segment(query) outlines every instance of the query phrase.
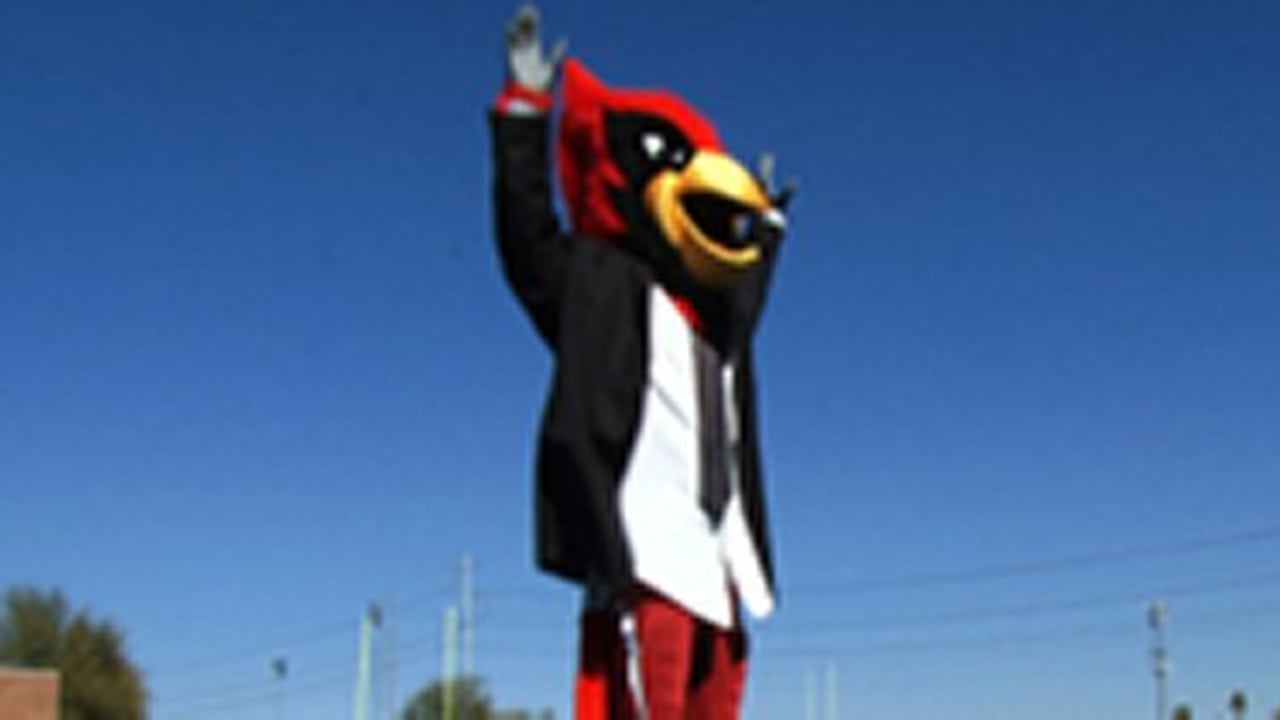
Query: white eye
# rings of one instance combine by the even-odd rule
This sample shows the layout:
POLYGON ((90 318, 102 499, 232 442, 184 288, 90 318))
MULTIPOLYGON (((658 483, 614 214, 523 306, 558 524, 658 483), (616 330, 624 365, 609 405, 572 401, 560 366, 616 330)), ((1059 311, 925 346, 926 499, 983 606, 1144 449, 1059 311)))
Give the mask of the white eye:
POLYGON ((644 151, 649 158, 655 160, 659 158, 666 148, 666 144, 664 139, 660 134, 651 132, 641 136, 641 144, 644 151))
POLYGON ((687 159, 687 152, 682 148, 674 151, 671 156, 671 161, 677 166, 683 166, 687 159))

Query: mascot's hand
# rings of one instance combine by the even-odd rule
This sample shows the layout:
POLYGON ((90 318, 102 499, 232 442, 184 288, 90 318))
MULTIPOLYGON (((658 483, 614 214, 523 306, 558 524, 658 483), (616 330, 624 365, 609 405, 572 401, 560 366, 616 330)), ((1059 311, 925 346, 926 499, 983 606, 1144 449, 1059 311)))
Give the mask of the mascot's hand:
POLYGON ((507 28, 506 39, 509 78, 516 84, 528 90, 540 93, 549 92, 556 77, 567 48, 567 40, 561 39, 544 55, 540 30, 540 20, 538 10, 531 4, 525 4, 519 9, 507 28))
POLYGON ((786 211, 795 193, 797 184, 794 179, 790 179, 779 189, 776 183, 775 178, 776 157, 771 153, 764 153, 758 157, 757 166, 757 176, 766 193, 770 198, 773 207, 763 213, 761 218, 766 225, 770 226, 780 235, 785 232, 787 224, 786 211))

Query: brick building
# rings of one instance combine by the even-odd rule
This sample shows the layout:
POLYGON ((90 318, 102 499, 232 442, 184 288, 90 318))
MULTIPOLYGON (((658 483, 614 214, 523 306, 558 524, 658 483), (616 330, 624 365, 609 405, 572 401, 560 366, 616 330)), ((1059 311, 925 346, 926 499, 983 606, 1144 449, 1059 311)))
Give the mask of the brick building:
POLYGON ((57 720, 58 712, 59 676, 57 670, 36 670, 0 667, 0 717, 4 720, 57 720))

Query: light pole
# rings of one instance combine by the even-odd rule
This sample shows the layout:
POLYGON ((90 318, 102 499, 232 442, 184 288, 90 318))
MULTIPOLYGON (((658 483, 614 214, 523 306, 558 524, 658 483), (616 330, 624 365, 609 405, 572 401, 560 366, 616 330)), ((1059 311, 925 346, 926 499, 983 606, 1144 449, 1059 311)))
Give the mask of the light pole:
POLYGON ((462 649, 461 673, 464 678, 472 677, 475 673, 474 662, 474 603, 473 564, 469 554, 464 554, 461 559, 460 566, 460 597, 459 625, 462 649))
POLYGON ((271 667, 276 683, 276 689, 274 701, 275 709, 274 715, 276 720, 284 720, 284 682, 288 673, 288 663, 286 658, 282 656, 278 656, 272 660, 271 667))
POLYGON ((1166 720, 1167 679, 1169 672, 1169 665, 1164 636, 1164 624, 1167 612, 1165 605, 1162 601, 1156 600, 1149 604, 1147 610, 1147 621, 1152 634, 1151 660, 1155 683, 1155 694, 1156 720, 1166 720))
POLYGON ((369 709, 371 695, 373 635, 382 625, 382 609, 376 604, 371 604, 367 612, 361 620, 353 717, 357 720, 369 720, 369 709))
POLYGON ((456 667, 459 614, 458 609, 452 605, 445 610, 444 618, 442 658, 443 672, 441 706, 441 714, 442 720, 455 720, 455 716, 457 701, 456 693, 457 687, 457 671, 456 667))

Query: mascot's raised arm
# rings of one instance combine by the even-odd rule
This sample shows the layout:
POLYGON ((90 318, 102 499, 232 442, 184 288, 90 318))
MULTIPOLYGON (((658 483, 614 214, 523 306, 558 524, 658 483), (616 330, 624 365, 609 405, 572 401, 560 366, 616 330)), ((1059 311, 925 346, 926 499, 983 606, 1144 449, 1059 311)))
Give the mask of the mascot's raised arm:
POLYGON ((497 243, 507 281, 554 358, 554 372, 538 438, 536 466, 536 553, 541 569, 582 586, 584 601, 575 703, 577 720, 737 718, 746 675, 746 641, 738 605, 760 618, 774 609, 775 591, 758 438, 751 345, 786 222, 784 211, 790 192, 774 193, 768 167, 754 175, 726 152, 711 122, 672 93, 609 89, 575 59, 563 60, 565 44, 544 52, 536 10, 527 6, 518 12, 507 32, 508 76, 491 113, 497 243), (550 174, 553 156, 570 219, 564 228, 554 212, 550 174), (560 103, 554 150, 550 142, 557 80, 560 103))

